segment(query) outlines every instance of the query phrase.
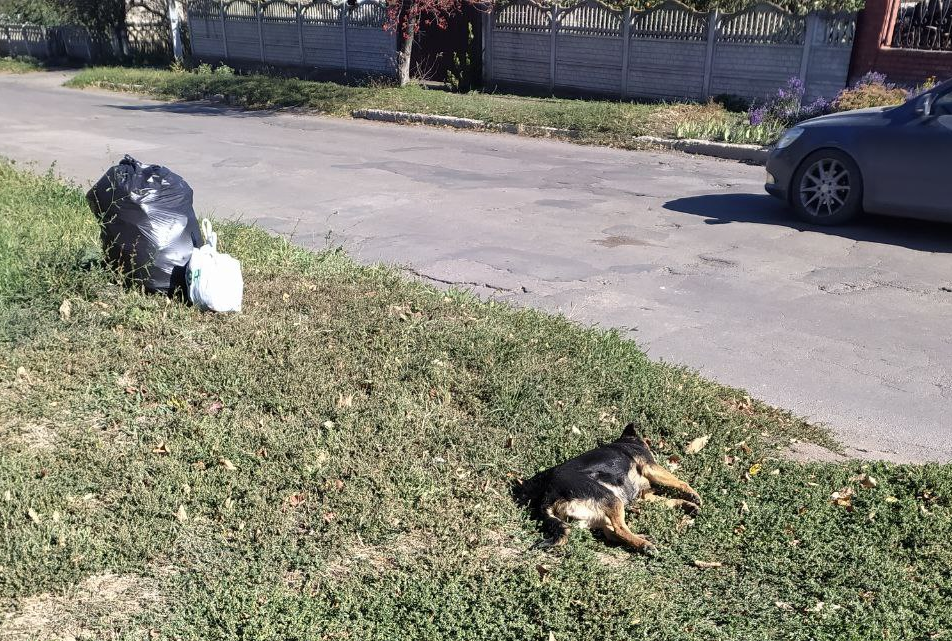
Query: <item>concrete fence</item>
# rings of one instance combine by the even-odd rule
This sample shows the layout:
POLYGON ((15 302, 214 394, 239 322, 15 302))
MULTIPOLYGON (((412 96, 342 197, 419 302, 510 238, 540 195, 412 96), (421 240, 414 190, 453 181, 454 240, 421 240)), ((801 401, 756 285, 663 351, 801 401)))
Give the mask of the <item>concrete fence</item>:
POLYGON ((620 97, 703 98, 724 93, 753 98, 766 96, 795 75, 805 82, 807 97, 835 95, 846 83, 855 28, 855 14, 813 13, 800 17, 769 3, 759 3, 735 14, 701 13, 673 0, 646 11, 614 10, 595 0, 588 0, 566 7, 539 4, 532 0, 517 0, 485 17, 483 70, 487 86, 533 87, 548 91, 564 91, 620 97))
POLYGON ((203 60, 249 62, 287 66, 297 66, 364 74, 393 75, 395 71, 396 34, 383 29, 387 17, 386 4, 383 0, 359 0, 355 5, 327 0, 316 0, 305 4, 274 0, 257 5, 246 0, 216 1, 191 2, 188 9, 189 30, 193 56, 203 60))
MULTIPOLYGON (((169 58, 170 31, 167 22, 153 16, 152 20, 140 20, 128 23, 121 40, 118 36, 91 32, 85 27, 72 25, 47 27, 35 25, 13 24, 0 24, 0 56, 28 56, 42 60, 60 60, 65 59, 89 63, 125 59, 153 61, 163 61, 169 58)), ((138 5, 134 5, 131 10, 135 10, 138 5)))

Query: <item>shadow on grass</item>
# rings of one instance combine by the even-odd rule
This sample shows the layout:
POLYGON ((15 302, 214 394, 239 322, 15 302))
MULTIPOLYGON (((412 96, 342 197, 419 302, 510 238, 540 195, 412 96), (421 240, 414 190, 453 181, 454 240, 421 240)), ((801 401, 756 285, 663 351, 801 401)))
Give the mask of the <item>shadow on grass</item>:
POLYGON ((705 217, 706 224, 751 223, 774 225, 838 236, 858 241, 896 246, 918 251, 938 253, 952 253, 952 225, 938 222, 870 215, 864 216, 855 222, 847 225, 828 227, 808 224, 798 220, 786 204, 768 195, 748 194, 714 194, 681 198, 666 202, 664 206, 670 211, 705 217))

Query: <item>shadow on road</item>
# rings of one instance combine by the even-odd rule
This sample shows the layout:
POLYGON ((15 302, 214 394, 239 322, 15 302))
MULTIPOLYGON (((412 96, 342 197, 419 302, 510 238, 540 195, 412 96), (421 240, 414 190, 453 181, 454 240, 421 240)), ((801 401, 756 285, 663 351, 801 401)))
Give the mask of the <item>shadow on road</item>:
POLYGON ((785 204, 768 195, 744 194, 715 194, 681 198, 666 202, 664 206, 666 210, 705 217, 707 225, 726 224, 734 222, 767 224, 843 237, 858 241, 898 246, 919 251, 945 253, 952 253, 952 224, 880 216, 866 215, 853 224, 831 227, 812 225, 799 221, 785 204))
POLYGON ((106 107, 125 111, 154 112, 160 112, 178 114, 216 116, 229 116, 239 118, 261 118, 275 115, 276 110, 249 110, 245 108, 205 100, 204 101, 173 102, 158 104, 136 105, 125 105, 107 104, 106 107))

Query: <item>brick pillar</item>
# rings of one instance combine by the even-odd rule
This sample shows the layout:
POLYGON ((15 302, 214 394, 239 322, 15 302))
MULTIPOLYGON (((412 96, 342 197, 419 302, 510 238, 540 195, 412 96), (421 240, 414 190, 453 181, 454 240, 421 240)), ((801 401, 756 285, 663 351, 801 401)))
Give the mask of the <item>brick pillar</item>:
POLYGON ((876 70, 880 50, 883 44, 891 41, 896 14, 899 4, 899 0, 867 0, 865 7, 859 14, 857 21, 857 29, 852 52, 849 80, 852 81, 870 71, 876 70))

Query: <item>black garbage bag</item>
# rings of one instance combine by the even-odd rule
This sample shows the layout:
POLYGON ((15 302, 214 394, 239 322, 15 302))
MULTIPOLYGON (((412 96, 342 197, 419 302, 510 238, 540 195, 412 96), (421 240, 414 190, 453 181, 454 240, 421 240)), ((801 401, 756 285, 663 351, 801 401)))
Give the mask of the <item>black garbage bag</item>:
POLYGON ((165 167, 154 165, 143 165, 128 155, 117 165, 112 167, 87 193, 86 198, 101 227, 101 240, 106 260, 130 281, 143 284, 148 291, 172 294, 177 290, 186 291, 185 273, 193 248, 202 246, 201 232, 193 208, 193 192, 185 180, 165 167))

